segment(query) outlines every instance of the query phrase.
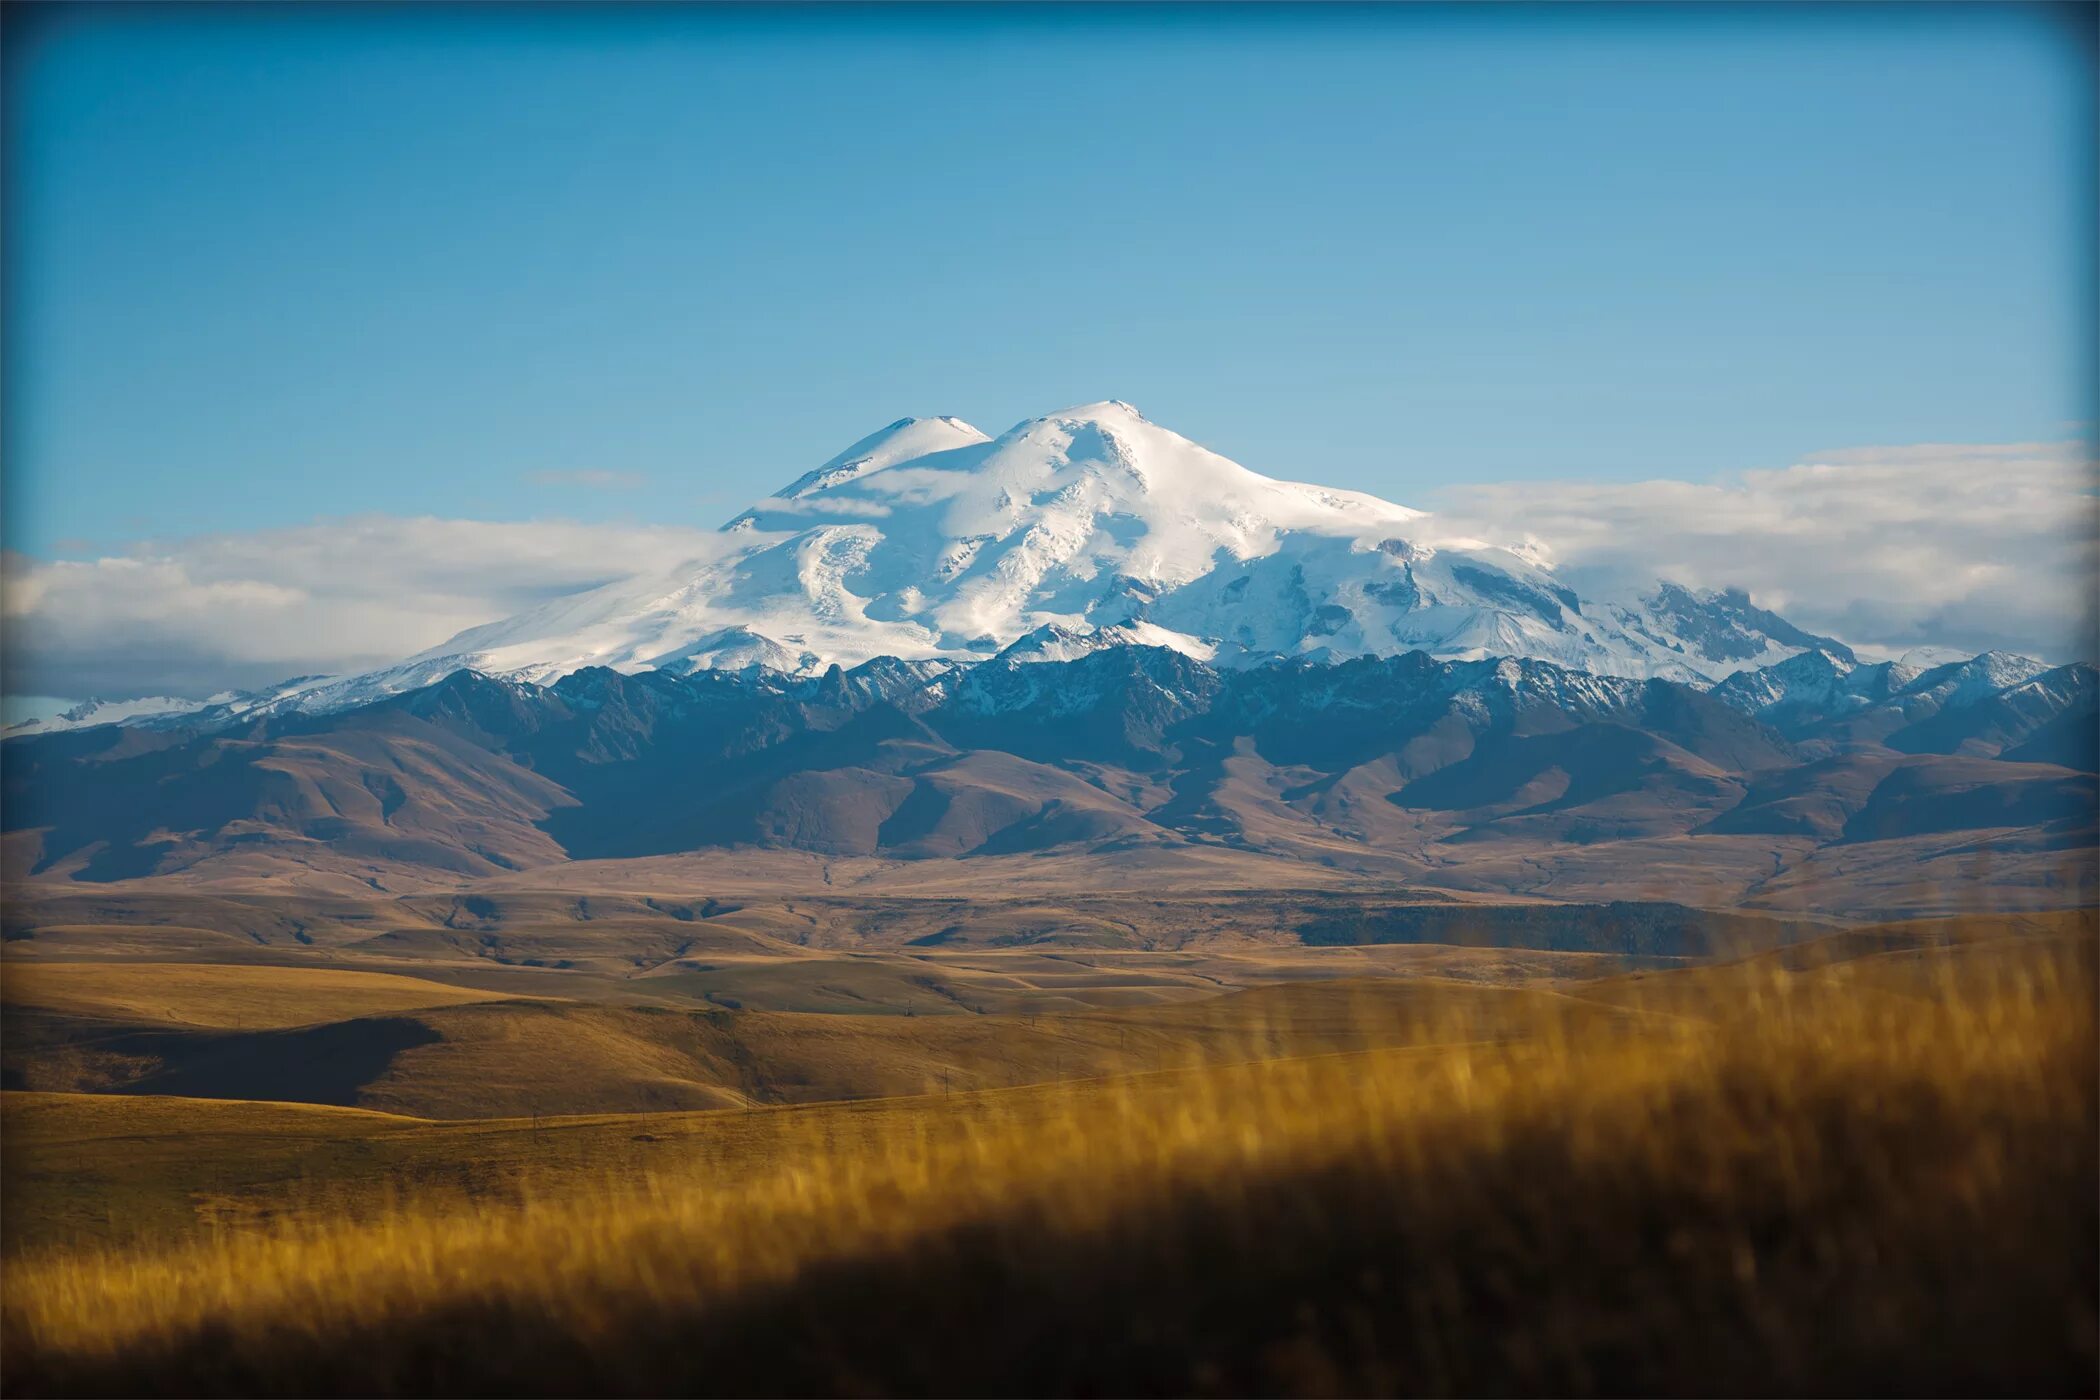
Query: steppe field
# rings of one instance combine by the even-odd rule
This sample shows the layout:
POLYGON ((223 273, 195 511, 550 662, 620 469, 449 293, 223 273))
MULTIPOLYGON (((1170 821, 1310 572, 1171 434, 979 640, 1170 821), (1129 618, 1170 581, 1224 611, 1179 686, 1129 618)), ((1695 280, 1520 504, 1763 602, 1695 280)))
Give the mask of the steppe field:
POLYGON ((853 1393, 2091 1393, 2097 1364, 2095 921, 2089 912, 1836 926, 1627 906, 1429 904, 1331 893, 1069 900, 707 901, 553 895, 359 902, 256 895, 33 898, 10 906, 4 997, 4 1385, 8 1394, 853 1393))

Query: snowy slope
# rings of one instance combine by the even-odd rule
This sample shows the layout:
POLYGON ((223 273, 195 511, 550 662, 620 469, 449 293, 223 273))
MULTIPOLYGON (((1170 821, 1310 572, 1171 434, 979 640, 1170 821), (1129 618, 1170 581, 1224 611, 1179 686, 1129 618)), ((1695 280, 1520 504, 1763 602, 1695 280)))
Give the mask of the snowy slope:
POLYGON ((2012 653, 1991 650, 1964 661, 1949 662, 1926 671, 1916 677, 1902 692, 1906 699, 1929 699, 1945 707, 1961 707, 2036 678, 2049 669, 2044 663, 2012 653))
POLYGON ((726 523, 695 560, 557 600, 470 630, 394 666, 362 675, 290 684, 232 706, 246 712, 334 710, 431 683, 461 668, 544 683, 589 665, 625 671, 765 668, 807 675, 884 656, 955 663, 1070 659, 1112 645, 1155 645, 1228 669, 1292 658, 1320 663, 1421 651, 1441 659, 1530 658, 1600 675, 1706 683, 1818 649, 1851 665, 1843 644, 1804 633, 1735 592, 1698 594, 1661 581, 1642 598, 1580 598, 1531 552, 1453 536, 1433 517, 1370 495, 1264 477, 1110 400, 1024 421, 994 440, 958 418, 902 419, 861 440, 726 523))
POLYGON ((1734 674, 1712 688, 1712 697, 1791 736, 1831 735, 1833 722, 1844 722, 1848 742, 1873 741, 1916 752, 1921 745, 1943 744, 1947 747, 1925 751, 1956 752, 1968 729, 1980 724, 1999 736, 1999 748, 2026 733, 2037 715, 2046 722, 2080 702, 2090 687, 2091 667, 2069 666, 2050 670, 2039 661, 2005 652, 1991 652, 1922 669, 1901 661, 1864 664, 1811 649, 1766 668, 1734 674), (1985 712, 1965 720, 1950 717, 1973 709, 1985 712))
POLYGON ((1520 655, 1609 674, 1702 681, 1785 658, 1813 641, 1735 595, 1695 595, 1661 586, 1646 600, 1584 601, 1528 556, 1480 542, 1440 539, 1432 517, 1365 494, 1266 478, 1147 420, 1128 404, 1106 401, 1026 421, 994 440, 954 418, 899 420, 744 512, 723 528, 716 552, 659 576, 615 584, 469 631, 358 687, 398 687, 459 666, 542 681, 592 663, 622 669, 766 666, 800 672, 882 656, 982 661, 1039 632, 1034 648, 1053 660, 1108 642, 1141 641, 1234 666, 1293 656, 1325 661, 1419 649, 1450 659, 1520 655))
POLYGON ((194 714, 232 696, 228 695, 202 701, 163 696, 153 696, 124 700, 106 700, 91 698, 55 715, 30 719, 8 726, 4 732, 9 735, 59 733, 74 729, 124 723, 143 718, 194 714))
POLYGON ((1734 673, 1713 688, 1714 697, 1744 712, 1762 716, 1777 712, 1812 713, 1821 716, 1843 715, 1883 703, 1899 695, 1919 677, 1921 671, 1900 661, 1863 664, 1814 648, 1762 669, 1734 673))
POLYGON ((778 498, 798 499, 892 465, 942 451, 989 441, 984 433, 957 418, 945 416, 927 419, 903 418, 857 442, 777 493, 778 498))

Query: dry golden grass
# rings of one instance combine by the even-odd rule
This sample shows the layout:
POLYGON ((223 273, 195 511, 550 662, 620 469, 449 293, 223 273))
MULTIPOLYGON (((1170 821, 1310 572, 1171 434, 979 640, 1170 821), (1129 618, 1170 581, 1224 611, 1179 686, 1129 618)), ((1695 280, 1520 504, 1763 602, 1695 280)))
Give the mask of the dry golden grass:
MULTIPOLYGON (((55 971, 88 1002, 106 976, 98 1015, 44 1009, 9 1019, 0 1042, 12 1087, 47 1092, 111 1092, 332 1104, 421 1118, 450 1119, 681 1111, 967 1091, 1214 1063, 1420 1043, 1456 1019, 1470 1035, 1519 1032, 1551 989, 1384 977, 1272 982, 1195 1001, 1049 1014, 845 1015, 667 1007, 549 996, 405 1009, 286 1029, 217 1029, 137 1016, 117 1035, 119 998, 147 999, 161 964, 0 964, 7 985, 42 992, 55 971)), ((306 986, 316 970, 220 965, 173 983, 196 1021, 252 1019, 251 987, 306 986)), ((329 1003, 314 997, 292 1005, 290 1014, 321 1015, 329 1003)), ((437 986, 400 977, 405 988, 437 986)))
POLYGON ((419 1084, 409 1116, 233 1099, 36 1092, 0 1094, 0 1186, 11 1208, 0 1216, 0 1242, 9 1250, 133 1243, 286 1218, 369 1219, 412 1197, 426 1211, 640 1183, 666 1172, 723 1185, 804 1160, 864 1154, 900 1133, 975 1132, 986 1111, 1046 1118, 1098 1089, 1071 1084, 1173 1069, 1400 1046, 1433 1047, 1446 1034, 1468 1040, 1525 1035, 1549 1011, 1554 1022, 1622 1020, 1642 1013, 1540 989, 1487 988, 1425 981, 1374 980, 1270 986, 1183 1006, 1057 1016, 905 1018, 759 1014, 692 1020, 683 1015, 526 1001, 463 1009, 432 1019, 450 1032, 446 1042, 399 1057, 375 1098, 399 1100, 419 1084), (656 1063, 673 1049, 712 1076, 753 1075, 817 1101, 728 1112, 592 1112, 635 1104, 628 1084, 675 1103, 656 1063), (542 1103, 555 1112, 532 1117, 411 1116, 430 1107, 470 1109, 486 1103, 542 1103))
POLYGON ((29 1008, 111 1020, 226 1029, 288 1028, 402 1011, 508 999, 506 994, 445 985, 414 976, 323 968, 183 963, 29 962, 9 961, 0 972, 0 1002, 11 1008, 29 1008))
POLYGON ((4 1301, 5 1385, 11 1393, 810 1393, 2091 1392, 2095 1366, 2096 1156, 2093 945, 2086 937, 1885 955, 1801 971, 1774 960, 1592 989, 1625 1013, 1598 1017, 1594 1002, 1539 998, 1524 1033, 1469 1037, 1462 1012, 1433 1048, 1377 1050, 1110 1080, 889 1106, 883 1132, 848 1142, 821 1133, 736 1181, 672 1164, 631 1185, 567 1184, 525 1205, 468 1212, 407 1206, 374 1220, 313 1221, 167 1247, 20 1256, 8 1268, 4 1301))

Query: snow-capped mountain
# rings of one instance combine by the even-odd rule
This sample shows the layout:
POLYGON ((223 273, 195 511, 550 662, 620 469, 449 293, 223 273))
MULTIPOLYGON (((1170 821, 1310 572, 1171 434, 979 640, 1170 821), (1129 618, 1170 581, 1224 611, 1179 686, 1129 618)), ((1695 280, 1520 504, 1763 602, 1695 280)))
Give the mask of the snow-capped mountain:
POLYGON ((9 726, 8 732, 54 733, 149 718, 193 715, 235 697, 231 692, 202 701, 168 696, 149 696, 123 700, 108 700, 92 697, 53 715, 42 716, 9 726))
POLYGON ((1800 744, 1803 752, 1816 756, 1881 749, 1895 752, 1982 755, 2088 770, 2094 765, 2094 712, 2100 690, 2093 667, 2082 662, 2051 669, 2030 658, 1998 651, 1920 669, 1906 660, 1865 664, 1809 650, 1773 666, 1728 677, 1710 690, 1708 697, 1752 717, 1800 744))
POLYGON ((1699 593, 1662 580, 1636 598, 1579 597, 1533 550, 1452 536, 1433 516, 1365 494, 1258 475, 1110 400, 1024 421, 996 439, 953 417, 902 419, 863 439, 728 521, 701 556, 666 572, 610 583, 469 630, 387 669, 346 677, 298 679, 259 692, 155 709, 162 716, 334 711, 431 684, 461 669, 543 683, 592 665, 628 672, 766 669, 805 676, 882 657, 957 664, 1069 660, 1113 645, 1157 646, 1226 670, 1290 659, 1325 663, 1419 651, 1443 660, 1521 657, 1594 674, 1703 684, 1808 654, 1856 664, 1843 643, 1804 632, 1735 591, 1699 593))
POLYGON ((1962 707, 2030 681, 2049 670, 2042 662, 2007 652, 1991 652, 1922 669, 1901 660, 1862 665, 1849 656, 1813 648, 1767 668, 1730 675, 1713 688, 1714 697, 1742 711, 1779 723, 1793 723, 1805 717, 1833 718, 1884 707, 1900 717, 1962 707))
POLYGON ((220 692, 201 700, 162 696, 127 699, 90 698, 55 715, 24 720, 0 731, 0 738, 59 733, 114 724, 154 727, 180 726, 206 728, 247 715, 300 710, 332 710, 394 691, 374 689, 368 695, 354 696, 339 704, 315 704, 313 697, 349 694, 360 680, 325 676, 300 676, 256 690, 220 692))
POLYGON ((1819 649, 1805 651, 1769 667, 1736 673, 1722 680, 1712 691, 1713 696, 1749 714, 1781 716, 1812 713, 1819 717, 1849 713, 1891 700, 1922 673, 1916 668, 1899 661, 1863 664, 1819 649))
POLYGON ((624 670, 766 667, 802 673, 883 656, 973 663, 1015 648, 1060 660, 1107 643, 1156 644, 1227 667, 1291 657, 1325 660, 1422 650, 1443 659, 1525 656, 1606 674, 1703 682, 1819 646, 1848 656, 1841 644, 1800 632, 1736 594, 1700 595, 1665 584, 1641 599, 1581 599, 1532 556, 1479 541, 1443 538, 1432 516, 1362 493, 1271 479, 1217 455, 1112 400, 1025 421, 995 440, 956 418, 903 419, 866 438, 728 522, 709 556, 653 577, 619 582, 468 631, 402 664, 304 702, 323 705, 426 683, 461 667, 544 682, 589 664, 624 670))

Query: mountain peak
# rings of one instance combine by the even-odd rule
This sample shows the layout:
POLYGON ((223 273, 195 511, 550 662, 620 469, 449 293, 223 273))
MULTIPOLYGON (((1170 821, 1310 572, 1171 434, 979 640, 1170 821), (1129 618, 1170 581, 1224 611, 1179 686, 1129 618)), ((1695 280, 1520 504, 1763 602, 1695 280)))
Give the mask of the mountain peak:
POLYGON ((896 463, 991 440, 988 436, 962 419, 946 415, 929 418, 904 417, 861 439, 775 494, 777 499, 796 499, 827 489, 896 463))
POLYGON ((1948 705, 1959 706, 1979 697, 2029 680, 2049 669, 2043 662, 2014 653, 1994 650, 1984 652, 1966 660, 1951 661, 1919 673, 1905 688, 1904 694, 1914 696, 1928 696, 1948 705))
POLYGON ((1126 422, 1149 422, 1134 405, 1120 399, 1110 399, 1071 406, 1026 422, 1020 427, 1025 427, 1029 423, 1058 422, 1088 422, 1103 423, 1126 422))
POLYGON ((1841 642, 1800 631, 1738 590, 1707 594, 1670 585, 1637 599, 1581 598, 1536 555, 1435 534, 1422 513, 1367 493, 1266 476, 1148 419, 1125 400, 1077 404, 1016 424, 995 440, 956 417, 898 418, 741 514, 689 564, 568 597, 466 632, 358 685, 397 687, 460 665, 543 680, 582 666, 733 670, 754 664, 807 675, 881 656, 962 663, 1081 655, 1116 646, 1159 646, 1231 669, 1295 657, 1334 662, 1420 650, 1447 660, 1519 656, 1601 674, 1704 682, 1816 648, 1848 666, 1854 658, 1841 642))

